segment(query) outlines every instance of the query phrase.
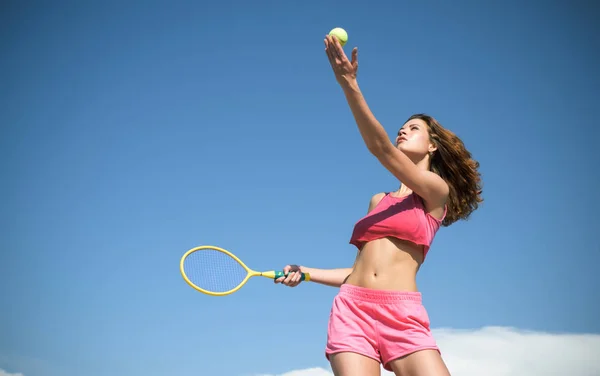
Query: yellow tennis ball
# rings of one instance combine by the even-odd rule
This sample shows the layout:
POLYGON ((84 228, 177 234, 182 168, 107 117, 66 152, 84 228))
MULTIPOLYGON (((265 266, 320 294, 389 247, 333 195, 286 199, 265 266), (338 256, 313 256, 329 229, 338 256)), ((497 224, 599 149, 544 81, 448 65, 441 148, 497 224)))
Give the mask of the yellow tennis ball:
POLYGON ((348 35, 346 31, 342 28, 338 27, 336 27, 329 32, 329 35, 337 38, 341 45, 342 47, 346 44, 348 39, 348 35))

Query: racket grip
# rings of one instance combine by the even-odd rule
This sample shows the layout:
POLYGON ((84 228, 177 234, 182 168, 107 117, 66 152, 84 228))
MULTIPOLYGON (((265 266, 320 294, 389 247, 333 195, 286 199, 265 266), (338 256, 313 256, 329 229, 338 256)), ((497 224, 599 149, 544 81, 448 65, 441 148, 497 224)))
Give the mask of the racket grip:
MULTIPOLYGON (((310 279, 310 277, 308 273, 301 273, 301 277, 300 280, 303 281, 309 281, 310 279)), ((287 276, 283 271, 276 271, 275 274, 274 279, 287 276)))

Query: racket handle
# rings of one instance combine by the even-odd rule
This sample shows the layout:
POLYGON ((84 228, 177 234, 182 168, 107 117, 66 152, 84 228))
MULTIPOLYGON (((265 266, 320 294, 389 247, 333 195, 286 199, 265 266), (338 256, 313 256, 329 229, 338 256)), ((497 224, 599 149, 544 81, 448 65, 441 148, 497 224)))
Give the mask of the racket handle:
MULTIPOLYGON (((267 273, 263 273, 263 277, 264 276, 272 277, 274 279, 287 276, 283 271, 273 271, 275 272, 267 273)), ((307 273, 301 273, 301 277, 300 280, 303 281, 310 281, 310 275, 307 273)))

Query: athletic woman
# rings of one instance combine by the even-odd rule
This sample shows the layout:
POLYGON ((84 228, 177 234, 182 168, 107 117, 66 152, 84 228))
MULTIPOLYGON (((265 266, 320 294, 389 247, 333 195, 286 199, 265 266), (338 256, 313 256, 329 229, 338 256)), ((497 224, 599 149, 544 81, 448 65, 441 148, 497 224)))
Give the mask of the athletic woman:
POLYGON ((344 93, 366 147, 400 182, 398 191, 377 193, 371 198, 367 214, 356 222, 350 241, 359 250, 353 267, 326 270, 288 264, 284 269, 289 275, 274 282, 293 287, 299 284, 300 272, 309 272, 313 282, 341 288, 333 302, 328 328, 325 354, 336 376, 371 376, 380 374, 380 365, 399 376, 445 376, 450 375, 430 330, 429 318, 416 285, 416 275, 427 255, 438 228, 469 217, 482 201, 479 166, 457 136, 443 127, 432 117, 422 114, 413 115, 401 126, 393 144, 389 139, 385 130, 370 111, 357 83, 357 47, 352 52, 350 61, 336 38, 326 36, 325 50, 336 78, 344 93))

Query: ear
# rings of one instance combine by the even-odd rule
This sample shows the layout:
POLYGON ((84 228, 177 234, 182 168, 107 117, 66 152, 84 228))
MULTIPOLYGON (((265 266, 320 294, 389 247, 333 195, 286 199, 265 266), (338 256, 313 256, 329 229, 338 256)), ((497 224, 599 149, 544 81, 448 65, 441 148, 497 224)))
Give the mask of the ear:
POLYGON ((433 142, 432 141, 429 145, 429 149, 428 150, 429 154, 430 154, 434 153, 437 149, 437 147, 435 143, 433 142))

